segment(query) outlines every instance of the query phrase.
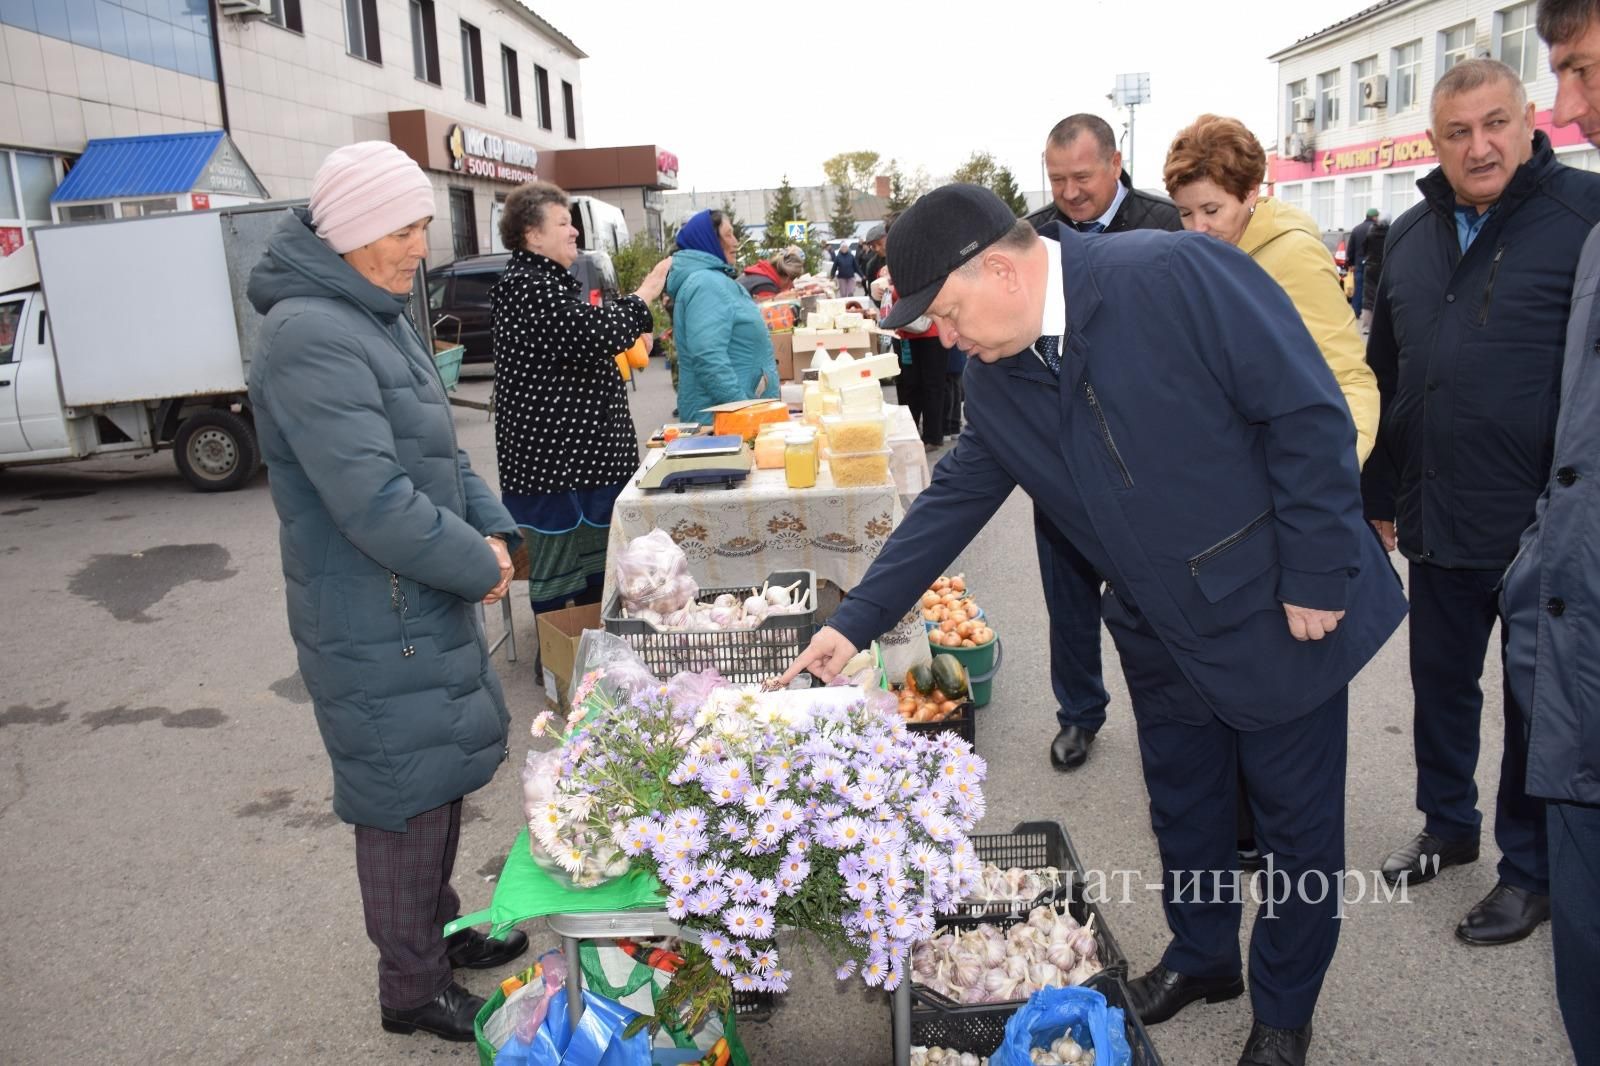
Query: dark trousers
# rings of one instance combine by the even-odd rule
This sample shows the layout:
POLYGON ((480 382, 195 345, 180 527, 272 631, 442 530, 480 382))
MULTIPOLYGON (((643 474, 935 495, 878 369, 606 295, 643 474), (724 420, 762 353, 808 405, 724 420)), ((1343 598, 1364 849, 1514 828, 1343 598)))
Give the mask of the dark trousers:
POLYGON ((1364 264, 1359 260, 1353 268, 1354 272, 1354 277, 1351 302, 1354 313, 1359 316, 1362 307, 1364 279, 1364 264))
POLYGON ((378 986, 380 1005, 396 1009, 413 1009, 426 1003, 452 984, 452 970, 442 932, 443 926, 459 916, 459 898, 450 884, 459 836, 462 803, 461 799, 408 819, 406 832, 394 832, 361 826, 355 828, 357 867, 367 934, 379 951, 378 986))
POLYGON ((947 373, 945 397, 946 416, 945 421, 945 434, 953 436, 959 434, 962 426, 962 411, 964 392, 961 373, 947 373))
POLYGON ((1101 659, 1101 592, 1104 582, 1094 568, 1055 526, 1035 509, 1034 518, 1037 551, 1049 623, 1050 675, 1060 729, 1076 726, 1093 734, 1104 724, 1109 697, 1104 686, 1101 659))
POLYGON ((1254 1016, 1268 1026, 1293 1029, 1309 1022, 1338 941, 1343 893, 1348 690, 1342 689, 1315 710, 1279 725, 1256 731, 1235 730, 1210 713, 1149 626, 1107 592, 1105 614, 1124 667, 1136 723, 1151 814, 1163 866, 1164 912, 1173 937, 1161 961, 1171 970, 1194 977, 1230 976, 1240 974, 1239 928, 1250 882, 1238 879, 1233 812, 1241 773, 1254 817, 1258 844, 1269 863, 1270 877, 1259 880, 1260 897, 1272 901, 1259 909, 1251 934, 1249 976, 1254 1016))
POLYGON ((1551 801, 1547 805, 1552 928, 1557 996, 1578 1066, 1600 1065, 1600 982, 1600 807, 1551 801))
POLYGON ((909 368, 903 367, 896 393, 910 410, 919 427, 923 443, 935 446, 943 444, 946 418, 945 394, 947 381, 948 352, 936 337, 907 340, 911 361, 909 368))
MULTIPOLYGON (((1488 644, 1498 613, 1499 571, 1455 570, 1414 563, 1409 566, 1410 631, 1410 665, 1414 698, 1414 740, 1417 768, 1417 806, 1425 816, 1426 831, 1448 841, 1477 838, 1481 825, 1475 774, 1479 757, 1482 704, 1481 676, 1488 644)), ((1495 839, 1503 855, 1498 867, 1499 881, 1540 895, 1549 892, 1544 802, 1527 796, 1525 789, 1529 723, 1526 714, 1509 690, 1503 688, 1504 744, 1496 804, 1495 839)), ((1502 629, 1501 652, 1503 661, 1505 639, 1502 629)))

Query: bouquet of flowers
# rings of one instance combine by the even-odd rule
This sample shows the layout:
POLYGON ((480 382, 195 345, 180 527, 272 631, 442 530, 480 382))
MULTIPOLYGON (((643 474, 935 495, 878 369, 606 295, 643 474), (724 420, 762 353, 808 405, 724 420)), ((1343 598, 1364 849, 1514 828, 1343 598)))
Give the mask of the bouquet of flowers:
MULTIPOLYGON (((985 763, 956 735, 908 732, 890 695, 847 686, 771 692, 728 685, 713 673, 679 675, 664 684, 648 676, 629 653, 584 676, 574 694, 574 715, 561 747, 530 756, 524 779, 533 849, 584 886, 618 875, 632 865, 660 878, 670 917, 696 934, 685 942, 686 960, 660 1004, 693 1029, 708 1009, 726 1010, 731 988, 782 992, 792 977, 782 966, 774 939, 779 928, 807 930, 841 959, 836 976, 892 991, 905 978, 910 946, 933 936, 935 914, 949 911, 978 886, 981 866, 966 835, 984 812, 985 763)), ((536 736, 549 728, 548 713, 534 723, 536 736)))

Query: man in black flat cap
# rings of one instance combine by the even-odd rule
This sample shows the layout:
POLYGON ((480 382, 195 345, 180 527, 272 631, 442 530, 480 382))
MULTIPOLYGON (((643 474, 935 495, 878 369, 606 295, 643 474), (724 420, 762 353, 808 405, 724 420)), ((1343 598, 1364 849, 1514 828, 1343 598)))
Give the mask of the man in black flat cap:
POLYGON ((1037 233, 980 186, 950 185, 925 195, 896 221, 889 268, 902 294, 885 323, 890 328, 927 313, 945 343, 973 354, 966 376, 968 427, 862 580, 786 675, 808 668, 830 680, 857 649, 891 627, 1019 486, 1108 582, 1102 608, 1127 677, 1164 874, 1164 906, 1173 937, 1160 963, 1130 985, 1132 1006, 1148 1025, 1164 1021, 1192 1002, 1229 1000, 1243 993, 1233 809, 1241 771, 1268 867, 1272 903, 1258 914, 1251 941, 1250 986, 1255 1019, 1240 1066, 1292 1066, 1304 1063, 1317 995, 1337 942, 1343 886, 1347 684, 1395 630, 1406 608, 1399 581, 1362 518, 1353 426, 1331 373, 1290 301, 1246 255, 1201 234, 1146 231, 1100 241, 1056 224, 1037 233))

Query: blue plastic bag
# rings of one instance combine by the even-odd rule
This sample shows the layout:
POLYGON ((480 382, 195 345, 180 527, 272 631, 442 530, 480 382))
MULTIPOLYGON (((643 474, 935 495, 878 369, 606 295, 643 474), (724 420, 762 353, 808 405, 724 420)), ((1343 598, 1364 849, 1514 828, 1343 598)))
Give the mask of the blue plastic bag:
POLYGON ((1047 1047, 1069 1030, 1077 1044, 1095 1051, 1096 1066, 1130 1066, 1132 1055, 1126 1037, 1124 1013, 1120 1008, 1109 1007, 1103 994, 1091 988, 1079 987, 1047 987, 1034 994, 1007 1022, 1004 1040, 990 1060, 991 1066, 1031 1066, 1030 1050, 1036 1047, 1047 1047))
POLYGON ((545 1020, 530 1043, 515 1035, 496 1055, 495 1066, 649 1066, 651 1059, 650 1033, 643 1027, 633 1037, 623 1037, 624 1030, 638 1015, 612 1000, 583 991, 584 1010, 577 1029, 573 1030, 568 1019, 566 989, 561 989, 552 996, 545 1020))

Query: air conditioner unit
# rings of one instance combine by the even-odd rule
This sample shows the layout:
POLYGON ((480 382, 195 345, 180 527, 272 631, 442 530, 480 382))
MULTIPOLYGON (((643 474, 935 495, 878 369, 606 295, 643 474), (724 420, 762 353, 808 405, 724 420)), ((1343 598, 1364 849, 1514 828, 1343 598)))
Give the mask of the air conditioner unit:
POLYGON ((1361 79, 1360 84, 1361 102, 1368 107, 1385 107, 1387 103, 1387 76, 1383 74, 1377 74, 1361 79))
POLYGON ((1301 96, 1293 98, 1291 107, 1293 120, 1297 123, 1313 123, 1316 118, 1316 107, 1314 98, 1307 96, 1301 96))
POLYGON ((242 18, 253 17, 269 17, 273 14, 275 0, 218 0, 218 6, 222 15, 242 18))
POLYGON ((1299 162, 1311 162, 1314 158, 1314 145, 1312 139, 1299 134, 1292 134, 1285 140, 1285 154, 1289 159, 1299 162))

